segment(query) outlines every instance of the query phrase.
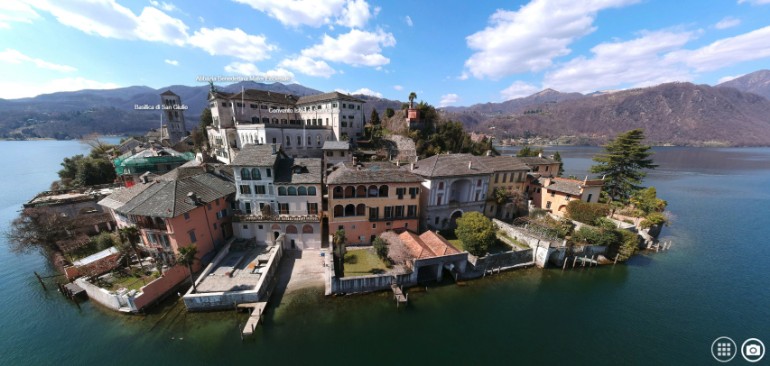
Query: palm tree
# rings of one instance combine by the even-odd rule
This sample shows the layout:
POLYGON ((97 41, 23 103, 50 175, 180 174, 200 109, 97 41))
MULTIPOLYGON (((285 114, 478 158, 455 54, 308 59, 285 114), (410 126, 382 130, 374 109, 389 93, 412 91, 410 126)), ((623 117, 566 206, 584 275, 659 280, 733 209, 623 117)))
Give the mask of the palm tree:
POLYGON ((194 244, 186 247, 180 247, 179 252, 177 256, 176 261, 178 265, 182 265, 187 267, 190 279, 194 292, 197 292, 197 288, 196 288, 192 273, 192 265, 197 259, 195 257, 197 253, 197 248, 194 244))
POLYGON ((413 102, 417 97, 416 93, 415 92, 411 92, 408 97, 408 98, 410 102, 410 108, 413 108, 413 102))
POLYGON ((118 230, 119 237, 122 243, 127 246, 131 248, 135 255, 143 272, 145 272, 145 269, 142 263, 142 259, 139 255, 137 248, 137 245, 140 239, 140 234, 138 228, 134 226, 129 226, 118 230))

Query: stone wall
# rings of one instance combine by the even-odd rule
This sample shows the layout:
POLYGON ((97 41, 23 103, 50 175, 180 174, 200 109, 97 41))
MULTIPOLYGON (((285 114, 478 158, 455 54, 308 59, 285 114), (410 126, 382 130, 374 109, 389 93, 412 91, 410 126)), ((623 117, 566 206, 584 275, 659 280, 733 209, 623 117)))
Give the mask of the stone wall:
POLYGON ((364 276, 339 278, 334 275, 331 279, 331 292, 337 294, 341 294, 360 293, 377 291, 389 289, 393 283, 403 286, 409 286, 416 285, 417 281, 417 271, 411 273, 398 275, 388 274, 364 276))
POLYGON ((84 289, 88 295, 90 300, 94 301, 112 310, 119 311, 123 308, 128 308, 128 304, 127 301, 121 301, 120 296, 107 290, 101 288, 87 281, 85 278, 81 277, 74 281, 77 285, 84 289))
POLYGON ((477 278, 483 276, 485 271, 502 270, 506 270, 521 267, 525 267, 533 264, 533 249, 527 249, 525 250, 511 251, 507 252, 492 254, 482 257, 477 257, 469 255, 469 260, 470 268, 464 274, 460 274, 460 279, 466 279, 477 278))

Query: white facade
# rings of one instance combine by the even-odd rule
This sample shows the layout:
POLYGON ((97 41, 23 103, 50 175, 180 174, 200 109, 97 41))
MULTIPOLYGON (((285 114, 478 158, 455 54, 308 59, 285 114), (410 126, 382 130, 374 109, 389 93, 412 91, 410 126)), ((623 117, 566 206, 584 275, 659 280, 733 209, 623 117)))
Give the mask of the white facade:
POLYGON ((355 140, 362 135, 364 123, 364 102, 344 94, 334 92, 313 96, 296 98, 290 95, 249 90, 243 93, 229 94, 214 92, 210 94, 209 99, 213 122, 213 126, 208 129, 209 140, 215 156, 222 162, 229 163, 240 148, 247 144, 258 144, 281 143, 289 156, 300 157, 321 157, 321 149, 324 141, 355 140))
POLYGON ((436 230, 451 227, 452 221, 466 212, 475 211, 483 213, 489 181, 489 175, 475 175, 471 176, 457 176, 426 179, 423 183, 422 205, 423 218, 422 222, 424 227, 436 230))

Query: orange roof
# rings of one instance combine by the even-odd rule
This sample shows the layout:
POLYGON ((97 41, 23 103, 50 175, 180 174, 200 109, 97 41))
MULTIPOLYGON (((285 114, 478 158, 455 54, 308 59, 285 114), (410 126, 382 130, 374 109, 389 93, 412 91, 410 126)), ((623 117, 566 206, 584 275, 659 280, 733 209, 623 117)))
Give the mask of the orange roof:
POLYGON ((428 231, 418 236, 410 232, 406 231, 399 235, 399 239, 402 241, 414 258, 419 259, 450 255, 462 253, 454 247, 444 238, 432 231, 428 231))

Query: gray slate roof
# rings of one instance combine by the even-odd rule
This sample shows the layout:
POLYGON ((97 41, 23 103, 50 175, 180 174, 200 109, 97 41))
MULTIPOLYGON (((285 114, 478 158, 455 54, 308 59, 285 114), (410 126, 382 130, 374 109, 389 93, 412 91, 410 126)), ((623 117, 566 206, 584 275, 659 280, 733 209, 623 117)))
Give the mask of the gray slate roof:
POLYGON ((573 181, 569 180, 554 180, 552 184, 545 187, 546 189, 567 194, 576 196, 581 194, 581 188, 582 182, 573 181))
POLYGON ((246 144, 241 149, 233 160, 230 165, 235 166, 255 166, 270 167, 274 166, 277 158, 281 149, 281 144, 263 144, 259 145, 251 144, 246 144), (273 153, 273 145, 275 145, 276 154, 273 153))
POLYGON ((520 158, 509 156, 483 156, 485 157, 480 157, 485 165, 489 168, 496 172, 501 171, 530 170, 529 166, 524 163, 520 158))
POLYGON ((297 102, 297 104, 306 104, 319 102, 323 101, 340 100, 344 100, 365 103, 365 101, 354 97, 350 95, 334 91, 327 93, 312 95, 300 97, 297 102))
POLYGON ((275 184, 322 184, 322 160, 319 158, 289 158, 287 159, 280 159, 276 168, 276 175, 274 179, 275 184), (295 172, 295 168, 301 172, 295 172))
POLYGON ((350 148, 350 143, 347 141, 325 141, 323 145, 322 150, 349 150, 350 148))
POLYGON ((364 163, 357 165, 350 163, 340 163, 335 166, 335 170, 327 176, 326 184, 353 184, 376 183, 418 183, 424 181, 421 177, 399 168, 392 164, 387 162, 378 162, 376 163, 364 163))
MULTIPOLYGON (((411 172, 418 175, 429 178, 471 175, 488 175, 494 171, 484 164, 485 157, 481 157, 468 154, 443 154, 432 156, 414 163, 414 168, 411 172), (472 164, 469 169, 469 162, 472 164)), ((409 165, 403 169, 410 169, 409 165)))
POLYGON ((233 184, 210 173, 201 172, 200 174, 187 176, 177 179, 171 179, 165 175, 158 180, 144 184, 140 183, 123 191, 114 193, 103 200, 106 204, 124 201, 120 207, 113 207, 117 212, 128 215, 147 216, 168 218, 177 217, 198 207, 187 200, 187 194, 192 191, 203 203, 208 203, 236 192, 233 184))
POLYGON ((540 157, 515 157, 525 164, 529 165, 530 166, 535 165, 552 164, 556 162, 556 161, 551 159, 540 157))

